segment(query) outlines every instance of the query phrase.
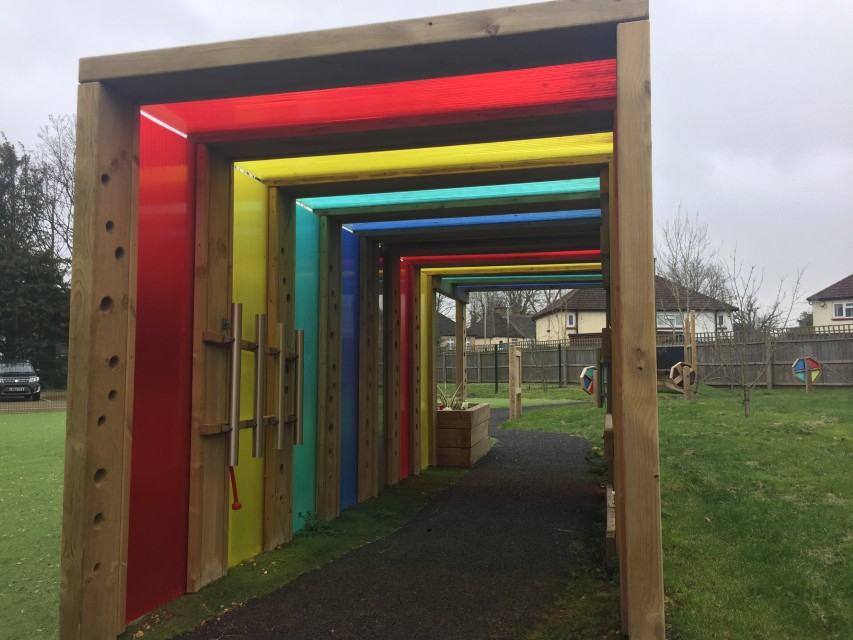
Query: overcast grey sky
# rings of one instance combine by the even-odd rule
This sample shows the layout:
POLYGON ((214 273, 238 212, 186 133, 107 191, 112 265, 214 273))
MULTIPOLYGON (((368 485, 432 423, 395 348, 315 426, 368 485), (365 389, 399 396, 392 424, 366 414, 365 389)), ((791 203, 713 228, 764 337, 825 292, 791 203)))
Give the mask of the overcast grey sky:
MULTIPOLYGON (((764 268, 770 285, 808 263, 804 284, 809 295, 853 273, 853 36, 853 0, 651 0, 654 173, 654 207, 658 225, 681 209, 699 214, 727 254, 737 246, 739 255, 764 268)), ((530 4, 519 0, 358 0, 241 0, 151 0, 127 3, 102 0, 4 0, 0 14, 2 99, 0 103, 0 128, 9 140, 32 147, 49 115, 75 112, 77 65, 81 57, 427 16, 516 4, 530 4)))

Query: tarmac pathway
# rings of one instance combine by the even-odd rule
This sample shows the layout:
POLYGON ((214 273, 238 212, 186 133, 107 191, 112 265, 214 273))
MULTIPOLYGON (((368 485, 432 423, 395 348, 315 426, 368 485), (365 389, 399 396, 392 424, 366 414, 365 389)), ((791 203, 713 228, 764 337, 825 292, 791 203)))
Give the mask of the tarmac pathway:
POLYGON ((361 640, 458 639, 498 639, 522 637, 558 598, 574 564, 577 543, 600 537, 604 497, 597 481, 588 474, 585 458, 590 445, 581 438, 559 434, 501 430, 496 426, 507 419, 507 409, 492 409, 490 433, 500 441, 475 469, 422 509, 414 518, 393 534, 358 549, 290 583, 180 637, 186 640, 243 639, 357 639, 361 640))

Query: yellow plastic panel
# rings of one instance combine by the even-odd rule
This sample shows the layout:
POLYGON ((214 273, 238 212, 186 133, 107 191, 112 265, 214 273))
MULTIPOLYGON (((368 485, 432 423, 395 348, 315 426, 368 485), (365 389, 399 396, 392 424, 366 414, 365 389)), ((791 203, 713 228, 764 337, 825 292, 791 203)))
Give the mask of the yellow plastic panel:
POLYGON ((469 276, 482 275, 486 276, 507 275, 526 275, 531 274, 554 273, 601 272, 601 262, 585 262, 579 263, 545 264, 481 266, 445 267, 423 268, 422 272, 426 275, 439 276, 469 276))
POLYGON ((613 133, 601 133, 536 139, 412 149, 243 162, 238 165, 249 173, 270 184, 302 184, 375 179, 495 170, 606 163, 612 159, 613 147, 613 133))
MULTIPOLYGON (((266 313, 268 208, 267 189, 263 184, 236 170, 234 180, 233 300, 243 304, 243 339, 252 341, 256 339, 255 315, 259 313, 266 313)), ((240 461, 235 470, 242 510, 230 511, 228 566, 234 566, 260 553, 263 542, 263 458, 252 458, 252 429, 243 429, 240 435, 240 461)), ((252 419, 254 386, 254 353, 244 351, 242 357, 240 406, 241 420, 252 419)))

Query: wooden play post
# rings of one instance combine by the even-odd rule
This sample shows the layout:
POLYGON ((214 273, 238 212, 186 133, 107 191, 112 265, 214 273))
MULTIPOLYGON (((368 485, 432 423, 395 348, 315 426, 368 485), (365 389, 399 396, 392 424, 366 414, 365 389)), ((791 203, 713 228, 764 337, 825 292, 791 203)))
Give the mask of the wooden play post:
POLYGON ((467 373, 466 350, 466 304, 456 300, 455 341, 455 384, 458 392, 464 399, 467 395, 467 373))
POLYGON ((690 373, 685 376, 684 387, 684 398, 688 401, 692 401, 692 384, 695 379, 697 370, 697 355, 695 326, 696 320, 696 311, 689 311, 687 316, 684 320, 684 362, 690 366, 690 373))
POLYGON ((522 352, 521 347, 517 346, 509 346, 509 418, 514 419, 520 416, 522 412, 522 360, 521 356, 522 352))

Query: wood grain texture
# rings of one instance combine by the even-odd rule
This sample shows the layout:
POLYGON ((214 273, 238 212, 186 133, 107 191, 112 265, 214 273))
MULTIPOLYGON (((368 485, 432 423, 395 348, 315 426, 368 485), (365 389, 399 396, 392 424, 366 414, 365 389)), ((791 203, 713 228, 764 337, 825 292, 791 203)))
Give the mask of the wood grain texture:
POLYGON ((383 256, 383 274, 385 288, 383 297, 384 317, 384 338, 383 343, 384 365, 383 397, 384 417, 383 437, 385 468, 385 486, 393 486, 400 481, 400 370, 400 293, 399 260, 399 256, 385 252, 383 256))
POLYGON ((518 68, 547 64, 549 59, 600 59, 612 57, 612 28, 594 28, 648 17, 648 0, 559 0, 550 2, 347 28, 81 59, 79 81, 109 80, 141 104, 390 81, 406 77, 426 76, 429 70, 441 69, 445 75, 483 71, 508 63, 498 52, 514 49, 513 62, 518 68))
POLYGON ((113 637, 124 629, 134 355, 136 235, 138 208, 138 117, 134 106, 98 83, 80 86, 78 94, 78 115, 74 245, 70 327, 67 432, 66 437, 60 591, 59 637, 64 640, 113 637))
POLYGON ((340 458, 341 454, 340 423, 340 393, 342 353, 341 348, 341 225, 323 216, 320 220, 319 285, 319 311, 318 315, 319 335, 317 428, 317 516, 325 521, 340 515, 340 458))
MULTIPOLYGON (((295 298, 295 201, 273 188, 269 193, 267 314, 269 318, 267 344, 280 347, 279 359, 295 351, 294 332, 295 315, 293 302, 295 298), (278 345, 278 322, 285 323, 286 344, 278 345)), ((265 470, 264 495, 263 549, 269 551, 292 540, 293 480, 293 423, 288 423, 285 428, 284 449, 278 450, 277 425, 267 427, 264 457, 265 470)), ((268 358, 267 385, 265 415, 274 415, 276 410, 278 363, 275 358, 268 358)), ((290 398, 296 389, 293 364, 286 368, 286 398, 290 398)))
POLYGON ((455 305, 455 368, 456 376, 455 383, 458 390, 462 397, 467 397, 467 359, 466 354, 467 332, 466 305, 467 304, 457 301, 455 305))
POLYGON ((192 405, 192 432, 190 454, 190 480, 188 534, 187 591, 194 592, 227 573, 228 547, 228 509, 230 502, 228 494, 227 435, 204 437, 204 425, 227 420, 228 350, 204 341, 205 332, 220 332, 230 317, 232 254, 231 248, 233 187, 231 162, 213 149, 199 147, 197 156, 196 223, 192 405))
POLYGON ((615 235, 618 258, 614 300, 614 376, 617 389, 613 406, 622 409, 613 416, 622 422, 621 437, 623 480, 616 499, 624 504, 625 555, 621 559, 628 592, 628 633, 631 638, 664 638, 664 624, 656 374, 655 322, 651 160, 651 132, 649 22, 637 22, 618 26, 617 119, 618 144, 617 173, 618 216, 611 223, 611 230, 615 235))
POLYGON ((359 355, 359 412, 358 455, 358 491, 357 500, 361 502, 378 495, 378 452, 377 443, 379 436, 378 425, 379 365, 378 257, 376 244, 366 239, 360 239, 360 272, 359 355))

